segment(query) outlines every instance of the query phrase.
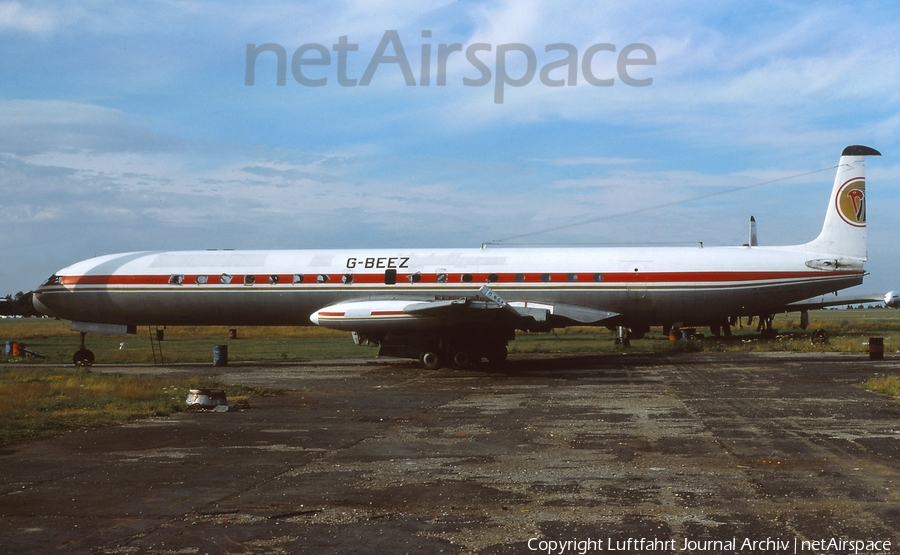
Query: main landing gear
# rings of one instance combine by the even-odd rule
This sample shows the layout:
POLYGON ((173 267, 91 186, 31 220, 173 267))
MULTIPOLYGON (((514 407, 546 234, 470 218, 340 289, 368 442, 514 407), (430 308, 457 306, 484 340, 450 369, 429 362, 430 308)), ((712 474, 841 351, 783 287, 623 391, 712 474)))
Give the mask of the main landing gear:
POLYGON ((508 349, 506 345, 497 344, 478 348, 474 351, 471 344, 467 350, 443 350, 436 347, 421 352, 418 358, 422 368, 430 370, 437 369, 447 365, 451 365, 458 369, 471 367, 483 358, 487 359, 489 363, 495 365, 503 363, 508 355, 508 349))
POLYGON ((85 343, 86 332, 80 332, 80 346, 78 351, 73 356, 73 361, 76 367, 76 368, 89 367, 94 363, 95 357, 94 353, 90 350, 86 348, 85 343))
POLYGON ((385 356, 417 359, 422 368, 431 370, 449 366, 457 368, 469 368, 486 358, 490 364, 502 364, 508 356, 507 342, 515 338, 515 329, 501 329, 485 327, 473 329, 464 328, 424 332, 388 333, 381 337, 357 336, 358 344, 380 345, 380 356, 385 356))

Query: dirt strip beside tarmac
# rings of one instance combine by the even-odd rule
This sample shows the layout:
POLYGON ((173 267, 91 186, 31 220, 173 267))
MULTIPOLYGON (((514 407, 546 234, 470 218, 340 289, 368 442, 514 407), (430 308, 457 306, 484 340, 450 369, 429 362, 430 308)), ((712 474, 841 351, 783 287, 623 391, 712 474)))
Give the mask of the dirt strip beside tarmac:
POLYGON ((0 447, 0 553, 163 554, 186 553, 608 553, 900 553, 900 403, 856 387, 875 373, 898 373, 900 358, 874 363, 860 356, 794 354, 686 354, 678 355, 521 356, 499 371, 485 369, 424 371, 406 363, 331 361, 210 367, 96 367, 95 371, 217 375, 222 381, 287 388, 287 395, 252 400, 249 410, 223 413, 188 413, 0 447))

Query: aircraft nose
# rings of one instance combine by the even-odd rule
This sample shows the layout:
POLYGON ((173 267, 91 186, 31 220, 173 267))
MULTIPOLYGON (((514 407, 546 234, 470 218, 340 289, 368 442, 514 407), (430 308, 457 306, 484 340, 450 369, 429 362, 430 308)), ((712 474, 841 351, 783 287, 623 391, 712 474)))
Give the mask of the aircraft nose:
POLYGON ((52 317, 56 317, 56 314, 48 307, 43 303, 41 299, 42 295, 39 291, 35 291, 32 295, 32 304, 35 310, 40 313, 52 317))

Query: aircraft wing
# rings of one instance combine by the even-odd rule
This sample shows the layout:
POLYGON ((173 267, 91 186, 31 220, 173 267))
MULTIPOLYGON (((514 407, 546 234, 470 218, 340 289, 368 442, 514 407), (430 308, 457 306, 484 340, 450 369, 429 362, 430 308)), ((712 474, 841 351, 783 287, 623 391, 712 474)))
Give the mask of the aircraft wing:
POLYGON ((858 295, 846 295, 842 296, 826 295, 812 298, 788 304, 770 311, 771 313, 803 311, 808 310, 815 310, 837 306, 844 306, 875 303, 883 303, 890 307, 891 305, 884 294, 862 294, 858 295))
POLYGON ((508 302, 487 286, 482 286, 474 295, 453 299, 440 299, 428 300, 413 298, 394 297, 382 299, 366 299, 345 301, 322 308, 311 315, 312 322, 323 327, 348 331, 399 331, 443 327, 462 324, 492 323, 520 329, 536 330, 561 325, 596 324, 617 317, 618 313, 586 307, 556 303, 521 301, 508 302))
POLYGON ((900 293, 893 291, 884 294, 867 294, 838 296, 834 295, 828 295, 811 298, 768 309, 762 314, 773 314, 785 312, 801 312, 800 328, 805 330, 809 323, 808 311, 822 309, 835 306, 844 306, 875 303, 882 303, 889 308, 898 308, 900 304, 900 293))

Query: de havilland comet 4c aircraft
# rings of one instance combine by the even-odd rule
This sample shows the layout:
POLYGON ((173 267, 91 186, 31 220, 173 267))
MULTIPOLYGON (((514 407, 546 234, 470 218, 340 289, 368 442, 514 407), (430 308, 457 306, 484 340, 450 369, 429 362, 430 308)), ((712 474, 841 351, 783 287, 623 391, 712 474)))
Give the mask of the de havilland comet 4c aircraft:
POLYGON ((417 358, 426 369, 451 364, 462 367, 485 358, 490 362, 504 361, 516 330, 544 331, 572 325, 622 326, 639 335, 653 326, 719 325, 734 317, 774 314, 799 301, 862 284, 867 253, 864 157, 881 155, 873 148, 855 145, 842 151, 820 235, 810 242, 794 246, 529 248, 427 249, 132 252, 91 258, 58 271, 34 292, 33 303, 41 313, 73 321, 73 330, 82 332, 81 348, 74 357, 76 363, 93 363, 94 355, 83 346, 85 332, 125 333, 140 325, 314 325, 351 332, 359 345, 380 345, 382 355, 417 358))

